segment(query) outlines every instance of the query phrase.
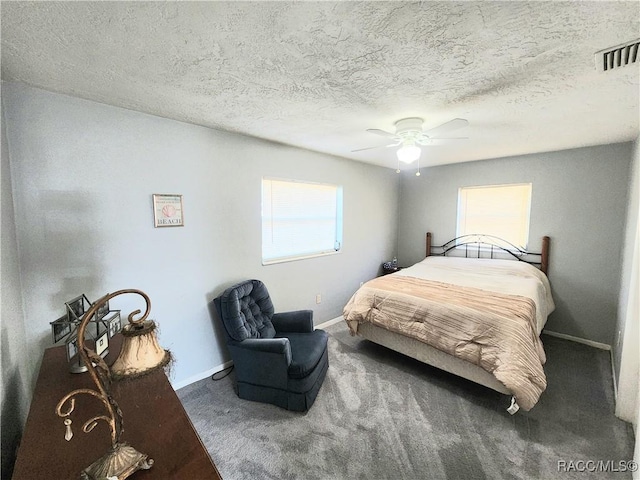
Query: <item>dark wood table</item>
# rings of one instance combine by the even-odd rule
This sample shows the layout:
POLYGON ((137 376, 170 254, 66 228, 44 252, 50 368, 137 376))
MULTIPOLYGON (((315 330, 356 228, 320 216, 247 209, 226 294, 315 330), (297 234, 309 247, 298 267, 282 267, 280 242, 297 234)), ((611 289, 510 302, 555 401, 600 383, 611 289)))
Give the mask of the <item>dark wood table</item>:
MULTIPOLYGON (((13 480, 32 480, 37 478, 68 479, 78 480, 81 471, 107 452, 110 447, 110 433, 107 423, 102 421, 89 433, 82 432, 82 426, 90 417, 107 413, 100 400, 88 395, 77 395, 75 410, 71 413, 73 437, 69 442, 64 439, 65 429, 62 418, 55 413, 56 406, 63 396, 78 388, 97 389, 88 373, 74 374, 69 372, 64 346, 46 348, 13 473, 13 480)), ((218 471, 200 440, 176 394, 163 371, 159 370, 139 378, 114 382, 111 392, 122 410, 124 432, 121 439, 153 460, 154 464, 150 470, 140 470, 132 475, 131 479, 184 479, 197 480, 222 479, 218 471)), ((120 334, 110 339, 110 348, 119 352, 120 334)), ((116 359, 112 351, 106 359, 109 364, 116 359)))

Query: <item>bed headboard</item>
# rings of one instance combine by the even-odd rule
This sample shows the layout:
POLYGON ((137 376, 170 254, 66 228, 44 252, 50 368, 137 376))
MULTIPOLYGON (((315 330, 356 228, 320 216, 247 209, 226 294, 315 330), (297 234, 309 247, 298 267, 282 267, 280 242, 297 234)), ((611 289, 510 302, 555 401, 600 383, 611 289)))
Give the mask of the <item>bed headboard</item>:
POLYGON ((479 258, 492 258, 499 253, 505 253, 517 260, 537 266, 543 273, 548 274, 549 262, 549 252, 550 238, 547 236, 542 237, 542 247, 540 253, 526 251, 501 238, 490 235, 477 234, 460 236, 438 246, 432 245, 432 236, 431 232, 426 232, 426 256, 445 256, 451 251, 455 249, 458 251, 463 250, 466 257, 479 258))

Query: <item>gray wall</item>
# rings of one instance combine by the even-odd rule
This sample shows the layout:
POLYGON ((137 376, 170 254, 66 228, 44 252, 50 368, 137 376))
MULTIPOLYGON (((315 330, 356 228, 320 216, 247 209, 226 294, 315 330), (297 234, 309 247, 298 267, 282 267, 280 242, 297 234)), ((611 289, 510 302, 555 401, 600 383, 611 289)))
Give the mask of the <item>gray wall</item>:
POLYGON ((551 236, 550 265, 549 275, 557 308, 550 317, 546 329, 610 345, 615 343, 617 309, 621 271, 621 258, 629 185, 629 175, 632 143, 619 144, 435 167, 424 169, 420 178, 408 172, 402 176, 399 222, 399 263, 411 264, 424 258, 424 233, 430 230, 434 235, 434 243, 439 244, 455 237, 458 188, 462 186, 529 182, 533 183, 529 249, 539 251, 543 235, 551 236))
MULTIPOLYGON (((624 420, 632 422, 637 431, 637 424, 640 413, 640 312, 640 282, 639 278, 640 262, 640 231, 637 227, 640 213, 639 201, 640 191, 640 178, 638 169, 640 161, 640 136, 634 143, 632 166, 630 178, 630 191, 625 230, 625 238, 623 252, 623 263, 620 294, 619 298, 617 330, 622 332, 621 341, 616 343, 614 350, 614 367, 617 377, 616 415, 624 420)), ((640 452, 640 444, 637 439, 634 460, 638 460, 640 452)))
POLYGON ((1 303, 0 332, 1 337, 0 350, 2 369, 0 388, 2 409, 0 418, 2 443, 2 478, 10 478, 17 444, 29 406, 31 381, 29 369, 25 365, 24 353, 26 349, 25 322, 22 308, 23 304, 18 259, 18 250, 15 227, 8 148, 5 127, 4 115, 2 115, 1 130, 1 170, 0 174, 1 186, 1 213, 0 280, 1 303))
MULTIPOLYGON (((151 297, 153 318, 160 322, 160 343, 177 357, 172 382, 178 387, 203 377, 229 359, 217 326, 211 319, 207 304, 226 287, 245 278, 260 278, 267 284, 277 310, 314 309, 316 324, 339 316, 345 303, 361 282, 376 276, 381 262, 392 257, 397 244, 396 217, 398 205, 399 178, 394 171, 242 136, 187 124, 52 93, 17 84, 3 84, 3 89, 15 203, 16 227, 27 326, 25 363, 35 372, 45 346, 51 345, 49 323, 64 313, 64 302, 83 292, 92 300, 121 288, 139 288, 151 297), (261 266, 261 176, 269 176, 339 184, 344 187, 344 246, 341 254, 268 266, 261 266), (153 228, 151 197, 153 193, 183 193, 185 228, 153 228), (322 304, 315 304, 316 294, 322 294, 322 304)), ((135 303, 119 297, 112 301, 128 315, 135 303)))
MULTIPOLYGON (((638 226, 640 186, 640 140, 636 140, 633 145, 631 172, 629 176, 629 196, 628 209, 626 217, 624 243, 623 247, 622 278, 619 300, 618 317, 618 321, 616 327, 616 331, 625 332, 625 323, 630 314, 631 303, 629 287, 631 282, 634 248, 636 248, 638 226)), ((618 342, 616 337, 616 342, 614 350, 614 364, 616 372, 620 372, 621 355, 623 346, 622 342, 618 342)), ((637 352, 637 345, 640 340, 636 338, 635 343, 632 348, 637 352)), ((620 340, 625 337, 621 334, 620 340)))

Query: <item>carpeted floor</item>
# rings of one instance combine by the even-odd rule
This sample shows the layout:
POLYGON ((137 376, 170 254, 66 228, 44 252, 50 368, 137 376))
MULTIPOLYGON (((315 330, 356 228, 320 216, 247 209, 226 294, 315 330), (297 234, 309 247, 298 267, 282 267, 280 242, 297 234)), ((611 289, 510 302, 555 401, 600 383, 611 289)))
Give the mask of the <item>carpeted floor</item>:
POLYGON ((548 360, 545 368, 549 385, 535 409, 510 416, 506 411, 508 397, 436 369, 357 337, 350 337, 345 323, 329 326, 329 371, 315 403, 308 413, 290 412, 277 407, 238 399, 233 389, 233 374, 217 382, 205 379, 179 390, 178 394, 202 440, 225 480, 247 479, 482 479, 631 478, 630 472, 622 472, 619 462, 632 460, 634 443, 633 427, 613 416, 614 404, 609 352, 543 335, 548 360), (609 472, 605 473, 593 462, 609 462, 609 472))

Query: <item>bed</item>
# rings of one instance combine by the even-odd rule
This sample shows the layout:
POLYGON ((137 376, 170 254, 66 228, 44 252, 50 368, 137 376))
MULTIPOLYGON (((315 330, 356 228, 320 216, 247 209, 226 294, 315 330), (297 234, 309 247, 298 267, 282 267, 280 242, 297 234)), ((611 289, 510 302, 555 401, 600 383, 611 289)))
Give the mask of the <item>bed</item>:
POLYGON ((549 237, 543 237, 540 253, 526 252, 498 238, 486 235, 470 235, 459 237, 439 246, 432 245, 432 236, 427 232, 425 259, 412 266, 367 282, 353 295, 342 312, 351 333, 512 397, 508 411, 513 414, 520 408, 530 411, 546 388, 546 379, 543 368, 546 358, 539 336, 549 315, 555 308, 547 275, 549 264, 549 237))

